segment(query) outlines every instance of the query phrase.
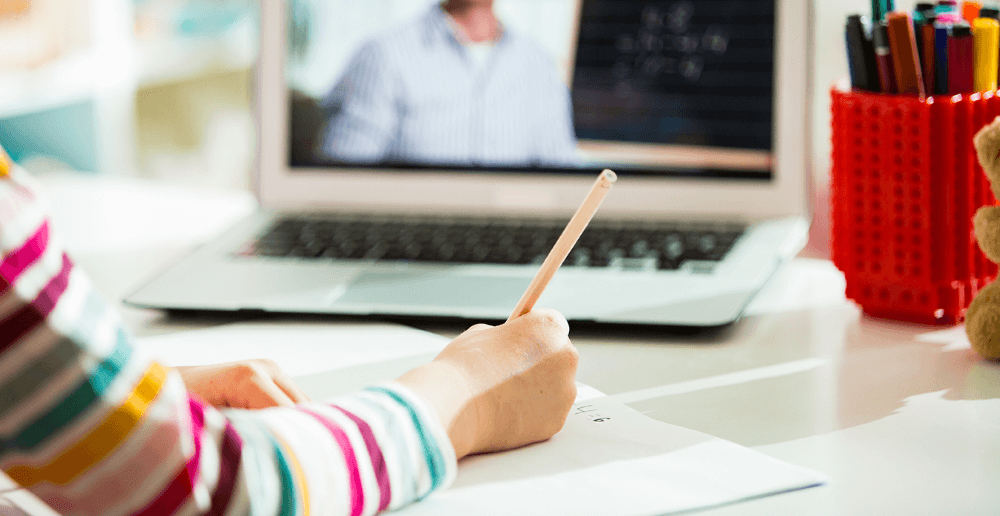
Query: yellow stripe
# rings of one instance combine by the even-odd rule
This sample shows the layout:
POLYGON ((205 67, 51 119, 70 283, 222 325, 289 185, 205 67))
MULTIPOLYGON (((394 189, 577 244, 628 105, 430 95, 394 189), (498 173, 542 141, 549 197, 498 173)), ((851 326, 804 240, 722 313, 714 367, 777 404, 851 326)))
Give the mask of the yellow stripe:
POLYGON ((302 514, 305 516, 310 516, 310 502, 308 489, 304 472, 297 458, 291 448, 274 433, 274 437, 285 450, 298 481, 297 483, 301 488, 301 497, 303 510, 302 514))
POLYGON ((6 471, 8 475, 24 487, 29 487, 44 481, 61 485, 67 484, 105 457, 123 442, 142 418, 151 403, 159 393, 165 380, 167 371, 164 367, 155 362, 149 367, 138 384, 123 404, 105 418, 103 422, 87 435, 47 465, 39 467, 16 466, 6 471))
POLYGON ((0 178, 7 176, 10 170, 10 164, 6 155, 0 149, 0 178))

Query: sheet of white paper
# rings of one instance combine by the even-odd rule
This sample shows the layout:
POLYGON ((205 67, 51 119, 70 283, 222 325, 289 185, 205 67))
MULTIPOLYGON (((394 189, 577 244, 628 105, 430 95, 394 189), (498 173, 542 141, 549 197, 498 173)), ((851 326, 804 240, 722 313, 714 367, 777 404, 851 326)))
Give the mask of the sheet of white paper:
POLYGON ((376 323, 249 323, 229 324, 202 330, 196 330, 143 338, 139 342, 169 365, 202 365, 248 359, 267 358, 274 360, 285 372, 294 377, 330 371, 417 355, 440 352, 450 340, 445 337, 399 325, 376 323))
MULTIPOLYGON (((584 514, 657 515, 710 507, 824 483, 822 474, 775 460, 763 454, 712 436, 653 420, 583 384, 578 384, 578 397, 564 429, 549 441, 509 452, 467 458, 460 463, 458 478, 452 487, 398 512, 404 516, 461 514, 576 515, 584 514)), ((271 358, 292 376, 319 383, 340 381, 339 376, 363 375, 379 382, 382 368, 396 367, 416 356, 439 352, 450 340, 437 335, 398 325, 354 323, 237 323, 206 329, 145 338, 140 341, 170 365, 197 365, 253 358, 271 358)))
POLYGON ((398 512, 401 516, 432 515, 543 515, 547 516, 592 514, 637 515, 659 515, 717 506, 744 500, 819 485, 827 480, 819 473, 779 461, 756 451, 701 433, 653 420, 607 397, 594 397, 577 401, 563 430, 549 441, 506 453, 471 457, 461 462, 454 486, 398 512))

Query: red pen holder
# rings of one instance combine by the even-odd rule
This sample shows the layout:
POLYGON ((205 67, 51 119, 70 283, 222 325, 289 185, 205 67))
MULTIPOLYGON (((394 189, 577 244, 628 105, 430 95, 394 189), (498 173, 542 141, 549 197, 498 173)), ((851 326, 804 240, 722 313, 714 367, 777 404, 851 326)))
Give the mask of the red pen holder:
POLYGON ((980 206, 997 203, 977 159, 973 143, 974 134, 1000 114, 1000 97, 991 92, 920 99, 914 96, 896 96, 832 89, 832 156, 831 191, 832 252, 835 265, 846 275, 846 296, 854 301, 869 315, 920 323, 949 324, 960 323, 977 291, 995 278, 998 269, 979 249, 973 236, 972 217, 980 206))

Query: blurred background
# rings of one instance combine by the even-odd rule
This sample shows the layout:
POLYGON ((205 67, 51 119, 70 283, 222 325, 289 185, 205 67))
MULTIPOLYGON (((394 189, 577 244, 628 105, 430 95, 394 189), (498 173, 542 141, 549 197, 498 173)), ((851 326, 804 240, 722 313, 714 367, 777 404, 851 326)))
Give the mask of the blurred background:
POLYGON ((254 0, 1 0, 0 5, 0 142, 16 161, 39 173, 54 169, 70 169, 88 173, 130 175, 246 188, 253 157, 254 131, 251 113, 251 72, 257 50, 256 22, 257 4, 254 0))
MULTIPOLYGON (((260 0, 0 0, 0 142, 16 160, 38 174, 67 169, 89 174, 112 174, 247 190, 254 160, 255 134, 252 112, 252 70, 258 47, 256 24, 260 0)), ((867 0, 790 0, 814 2, 813 151, 816 194, 822 203, 829 171, 829 87, 847 74, 843 31, 846 15, 871 9, 867 0)), ((540 23, 544 19, 566 19, 551 11, 565 3, 558 0, 497 0, 498 11, 520 24, 540 23)), ((385 3, 385 12, 398 11, 401 17, 428 2, 412 0, 362 0, 385 3)), ((345 8, 342 22, 339 37, 349 39, 352 28, 350 0, 329 1, 327 9, 345 8)), ((302 76, 292 80, 301 86, 319 88, 328 78, 302 76)), ((897 9, 911 10, 915 1, 899 0, 897 9)), ((304 54, 303 59, 323 58, 304 54)))

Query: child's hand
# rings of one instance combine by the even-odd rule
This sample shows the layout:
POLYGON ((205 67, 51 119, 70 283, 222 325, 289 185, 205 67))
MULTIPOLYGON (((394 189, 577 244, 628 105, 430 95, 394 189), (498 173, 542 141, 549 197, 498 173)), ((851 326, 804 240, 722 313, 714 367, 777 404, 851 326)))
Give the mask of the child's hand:
POLYGON ((477 325, 464 332, 445 348, 431 363, 413 370, 397 380, 424 397, 434 407, 448 432, 458 458, 470 454, 510 449, 548 439, 562 428, 576 395, 575 376, 579 355, 568 337, 568 324, 560 313, 549 310, 535 310, 508 323, 495 327, 477 325))
POLYGON ((310 400, 273 361, 261 359, 241 361, 215 365, 176 367, 182 377, 188 390, 196 394, 213 406, 221 408, 229 407, 234 408, 257 409, 279 406, 289 406, 310 400))

